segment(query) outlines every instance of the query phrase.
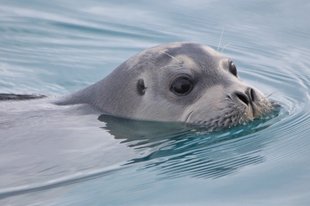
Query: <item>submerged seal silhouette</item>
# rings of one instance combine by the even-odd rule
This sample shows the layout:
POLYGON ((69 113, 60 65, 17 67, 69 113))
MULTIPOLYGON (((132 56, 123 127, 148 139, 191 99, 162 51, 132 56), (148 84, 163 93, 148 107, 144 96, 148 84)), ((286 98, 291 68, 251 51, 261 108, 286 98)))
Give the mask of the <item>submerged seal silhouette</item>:
POLYGON ((239 79, 236 66, 230 58, 222 56, 218 52, 207 46, 194 43, 171 43, 147 49, 130 58, 119 66, 110 74, 106 78, 59 101, 57 103, 61 105, 76 104, 84 103, 89 104, 106 114, 125 118, 142 120, 163 121, 183 122, 198 125, 203 125, 211 129, 232 127, 250 121, 263 115, 271 111, 272 105, 270 101, 258 90, 246 84, 239 79))

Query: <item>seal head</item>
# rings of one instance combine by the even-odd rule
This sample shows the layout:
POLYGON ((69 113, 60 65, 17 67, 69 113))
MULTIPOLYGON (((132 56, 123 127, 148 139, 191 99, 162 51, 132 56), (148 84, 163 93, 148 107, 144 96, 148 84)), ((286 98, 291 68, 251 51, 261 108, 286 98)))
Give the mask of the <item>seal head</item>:
POLYGON ((271 111, 272 105, 264 95, 258 90, 241 81, 238 76, 237 68, 232 59, 223 56, 213 49, 204 45, 192 43, 172 43, 154 47, 143 51, 127 60, 113 71, 112 73, 102 80, 58 102, 58 104, 74 104, 83 103, 90 104, 104 113, 125 118, 158 121, 163 121, 184 122, 197 125, 203 125, 213 129, 230 127, 250 121, 263 115, 271 111))

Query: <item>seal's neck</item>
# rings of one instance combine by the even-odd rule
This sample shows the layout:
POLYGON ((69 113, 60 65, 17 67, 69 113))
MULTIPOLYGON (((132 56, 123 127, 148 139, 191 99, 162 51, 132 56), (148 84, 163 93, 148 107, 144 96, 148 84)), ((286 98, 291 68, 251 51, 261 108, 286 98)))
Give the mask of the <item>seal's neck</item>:
POLYGON ((119 116, 128 116, 128 114, 134 110, 134 106, 140 102, 134 96, 135 89, 136 81, 134 78, 137 75, 131 73, 127 70, 122 70, 122 72, 117 71, 117 69, 103 79, 94 84, 87 87, 70 95, 66 96, 55 103, 59 105, 84 104, 88 104, 92 106, 102 112, 107 114, 111 114, 119 116))

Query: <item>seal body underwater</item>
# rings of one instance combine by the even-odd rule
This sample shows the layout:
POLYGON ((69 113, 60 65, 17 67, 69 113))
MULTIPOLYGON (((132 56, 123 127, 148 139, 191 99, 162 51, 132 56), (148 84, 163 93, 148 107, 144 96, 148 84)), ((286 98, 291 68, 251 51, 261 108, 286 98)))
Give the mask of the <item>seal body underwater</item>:
POLYGON ((258 90, 248 85, 239 79, 236 66, 230 58, 223 56, 213 49, 205 45, 185 42, 166 44, 147 49, 130 58, 119 66, 110 74, 102 80, 86 88, 65 97, 55 102, 59 105, 82 104, 88 104, 106 114, 125 118, 142 120, 161 121, 183 122, 191 124, 207 126, 212 129, 221 128, 226 128, 245 123, 261 116, 271 111, 272 107, 272 103, 258 90))

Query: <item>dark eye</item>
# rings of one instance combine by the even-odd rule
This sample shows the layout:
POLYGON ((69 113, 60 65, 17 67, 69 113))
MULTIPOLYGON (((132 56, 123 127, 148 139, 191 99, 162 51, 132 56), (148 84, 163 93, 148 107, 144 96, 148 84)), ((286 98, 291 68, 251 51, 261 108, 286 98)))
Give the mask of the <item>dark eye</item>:
POLYGON ((237 70, 236 65, 232 62, 234 61, 230 61, 229 64, 229 71, 235 76, 237 76, 237 70))
POLYGON ((175 79, 172 83, 170 89, 173 93, 179 96, 183 96, 189 94, 192 90, 194 85, 192 79, 188 78, 190 77, 183 76, 175 79))

